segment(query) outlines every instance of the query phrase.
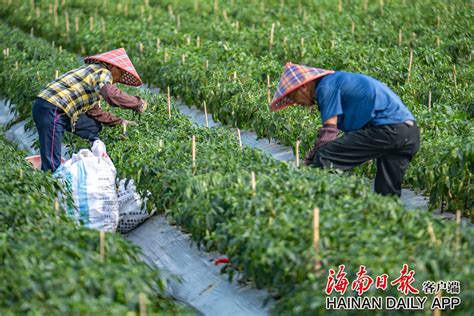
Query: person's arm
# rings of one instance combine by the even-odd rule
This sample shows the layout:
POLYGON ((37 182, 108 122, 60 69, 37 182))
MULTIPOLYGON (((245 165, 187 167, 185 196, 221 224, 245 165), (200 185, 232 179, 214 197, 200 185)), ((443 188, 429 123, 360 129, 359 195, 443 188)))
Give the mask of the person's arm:
POLYGON ((104 98, 106 102, 113 106, 118 106, 122 108, 135 110, 138 112, 143 112, 146 108, 146 101, 136 96, 131 96, 117 88, 111 84, 105 84, 100 90, 100 95, 104 98))
POLYGON ((105 125, 112 126, 120 124, 122 124, 125 120, 119 117, 112 114, 113 113, 103 111, 99 104, 96 104, 93 108, 87 111, 87 114, 95 120, 105 125))
POLYGON ((305 164, 308 165, 313 163, 314 157, 319 149, 323 146, 330 142, 334 141, 337 137, 339 131, 337 127, 337 116, 333 116, 324 122, 322 127, 319 130, 317 140, 316 140, 312 150, 305 155, 305 164))

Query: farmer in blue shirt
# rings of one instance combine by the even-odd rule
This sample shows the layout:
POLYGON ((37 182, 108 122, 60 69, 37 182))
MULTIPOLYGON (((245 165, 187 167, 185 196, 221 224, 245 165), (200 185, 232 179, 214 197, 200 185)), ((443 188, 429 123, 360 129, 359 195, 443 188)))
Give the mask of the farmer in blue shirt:
POLYGON ((393 194, 400 196, 403 177, 409 163, 419 149, 420 142, 419 131, 413 116, 397 95, 386 85, 366 75, 336 71, 338 72, 288 63, 286 67, 270 107, 271 112, 296 104, 311 107, 317 102, 323 125, 320 129, 314 147, 305 157, 305 164, 320 167, 330 167, 346 170, 376 158, 377 170, 375 181, 375 192, 385 195, 393 194), (344 132, 343 137, 337 137, 339 130, 344 132))

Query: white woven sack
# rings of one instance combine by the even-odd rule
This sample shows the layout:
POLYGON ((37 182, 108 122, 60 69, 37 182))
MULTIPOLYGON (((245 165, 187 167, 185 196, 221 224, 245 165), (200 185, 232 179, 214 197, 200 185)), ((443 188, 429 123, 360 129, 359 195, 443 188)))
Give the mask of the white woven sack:
POLYGON ((128 232, 143 222, 151 216, 146 209, 146 204, 139 195, 136 191, 136 187, 133 180, 128 180, 123 179, 119 181, 118 193, 119 215, 119 222, 118 226, 117 231, 121 233, 126 233, 128 232))
POLYGON ((74 208, 67 208, 69 214, 73 216, 77 222, 89 228, 104 231, 114 232, 117 227, 119 219, 118 202, 115 182, 116 170, 110 158, 108 157, 104 143, 96 139, 91 150, 86 149, 82 149, 70 159, 60 166, 55 173, 55 174, 72 194, 74 204, 74 208))

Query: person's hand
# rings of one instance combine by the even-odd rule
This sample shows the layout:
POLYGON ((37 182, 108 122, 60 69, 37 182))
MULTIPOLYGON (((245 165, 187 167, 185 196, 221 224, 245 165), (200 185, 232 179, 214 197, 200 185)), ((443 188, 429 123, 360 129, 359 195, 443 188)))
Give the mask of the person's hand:
POLYGON ((137 111, 137 112, 142 113, 147 109, 148 105, 146 101, 142 99, 142 103, 138 110, 137 111))

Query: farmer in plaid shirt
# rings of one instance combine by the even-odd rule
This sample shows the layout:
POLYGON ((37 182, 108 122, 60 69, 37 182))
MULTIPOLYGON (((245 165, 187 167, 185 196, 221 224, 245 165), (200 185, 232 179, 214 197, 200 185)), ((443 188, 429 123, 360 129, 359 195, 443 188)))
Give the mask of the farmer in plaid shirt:
POLYGON ((413 116, 397 95, 384 84, 366 75, 328 70, 288 63, 285 69, 270 107, 271 112, 296 104, 312 107, 317 103, 323 125, 319 130, 313 149, 305 157, 305 164, 317 167, 329 167, 347 170, 370 160, 376 159, 377 169, 374 188, 375 192, 385 195, 401 195, 401 187, 404 174, 409 163, 420 148, 420 135, 413 116), (339 130, 344 132, 343 137, 337 137, 339 130))
POLYGON ((138 97, 128 95, 114 86, 113 84, 119 82, 133 86, 138 86, 142 84, 141 80, 123 48, 85 58, 85 65, 64 74, 46 86, 39 94, 35 100, 33 107, 33 117, 38 131, 42 164, 41 169, 54 171, 59 167, 61 158, 61 147, 64 131, 70 131, 83 138, 92 141, 97 140, 103 124, 111 126, 120 124, 127 126, 131 122, 103 111, 100 106, 100 100, 103 99, 111 105, 134 110, 141 113, 146 109, 147 105, 145 101, 138 97))

